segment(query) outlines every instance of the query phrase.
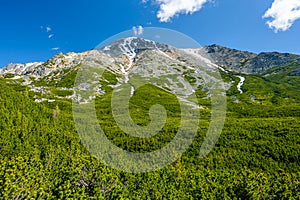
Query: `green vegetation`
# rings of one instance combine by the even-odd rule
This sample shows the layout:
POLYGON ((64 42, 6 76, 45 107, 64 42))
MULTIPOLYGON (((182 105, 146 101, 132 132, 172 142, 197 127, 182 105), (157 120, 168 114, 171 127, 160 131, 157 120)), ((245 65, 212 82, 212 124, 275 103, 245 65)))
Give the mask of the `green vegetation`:
POLYGON ((194 70, 186 70, 183 74, 184 77, 193 87, 197 81, 197 79, 195 77, 191 76, 191 73, 195 73, 194 70))
POLYGON ((33 81, 33 85, 38 86, 48 86, 63 87, 72 88, 74 84, 75 79, 77 74, 79 65, 74 67, 76 69, 64 69, 53 74, 51 74, 42 79, 36 80, 38 81, 33 81), (62 75, 58 74, 60 73, 64 74, 62 75))
MULTIPOLYGON (((245 93, 241 95, 234 84, 228 92, 228 109, 226 122, 221 136, 215 147, 209 155, 201 160, 199 156, 199 151, 210 122, 209 116, 210 100, 205 97, 207 92, 200 87, 196 92, 200 105, 206 106, 201 111, 201 118, 197 135, 192 145, 182 157, 174 163, 158 171, 144 174, 130 174, 111 169, 91 156, 82 144, 74 126, 71 109, 71 101, 62 99, 52 103, 35 103, 32 98, 33 94, 25 87, 6 79, 0 79, 0 199, 300 199, 300 98, 299 94, 300 82, 300 77, 291 75, 300 67, 291 65, 285 68, 272 69, 269 76, 261 75, 246 75, 246 81, 242 88, 245 93), (279 73, 272 73, 277 70, 286 70, 279 73), (241 101, 235 104, 235 98, 241 101)), ((168 117, 164 129, 154 137, 146 139, 138 139, 127 135, 120 130, 113 118, 111 108, 111 85, 117 82, 116 76, 109 72, 104 72, 101 84, 106 94, 96 98, 97 115, 99 122, 106 135, 115 145, 133 152, 146 152, 161 148, 174 138, 180 122, 180 109, 178 101, 174 95, 150 85, 146 85, 136 90, 130 101, 130 115, 135 122, 142 126, 146 126, 150 120, 148 112, 150 107, 155 104, 161 104, 166 108, 168 117)), ((59 82, 55 83, 39 81, 41 85, 53 86, 52 92, 60 96, 66 96, 69 91, 61 91, 55 87, 72 87, 76 73, 71 72, 59 82)), ((228 75, 224 73, 223 77, 225 81, 238 80, 234 75, 228 75)))
POLYGON ((52 94, 62 97, 65 97, 73 95, 73 91, 71 90, 60 90, 56 88, 53 88, 51 92, 52 92, 52 94))
POLYGON ((16 75, 9 73, 7 74, 5 74, 4 78, 12 78, 16 75))

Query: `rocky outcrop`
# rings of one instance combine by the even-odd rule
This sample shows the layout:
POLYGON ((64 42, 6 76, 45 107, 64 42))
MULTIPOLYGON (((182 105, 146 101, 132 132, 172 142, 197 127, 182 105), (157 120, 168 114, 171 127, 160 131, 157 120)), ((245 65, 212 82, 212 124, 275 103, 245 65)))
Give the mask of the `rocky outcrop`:
POLYGON ((233 71, 240 71, 245 63, 251 59, 252 59, 257 56, 257 54, 248 52, 246 51, 241 51, 234 49, 232 49, 214 44, 214 45, 207 46, 203 47, 204 51, 206 52, 208 57, 216 64, 228 70, 233 71))
POLYGON ((218 65, 228 70, 241 73, 252 74, 258 74, 262 73, 271 68, 279 66, 283 66, 287 65, 291 63, 300 64, 300 56, 292 54, 287 53, 269 52, 265 52, 257 54, 245 51, 242 51, 221 46, 217 45, 211 45, 203 47, 203 48, 206 53, 211 60, 218 65))
POLYGON ((264 72, 271 68, 279 66, 284 66, 292 63, 299 64, 300 64, 300 56, 299 56, 292 54, 287 53, 269 52, 265 52, 259 54, 252 59, 248 60, 244 65, 242 68, 242 72, 252 74, 259 74, 264 72))

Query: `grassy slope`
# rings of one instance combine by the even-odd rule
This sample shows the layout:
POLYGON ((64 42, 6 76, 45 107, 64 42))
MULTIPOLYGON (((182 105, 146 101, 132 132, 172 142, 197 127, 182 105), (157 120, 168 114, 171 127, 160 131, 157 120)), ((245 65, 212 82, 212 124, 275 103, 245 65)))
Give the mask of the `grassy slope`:
MULTIPOLYGON (((27 198, 52 198, 56 199, 71 198, 84 198, 115 199, 119 198, 148 199, 186 199, 190 198, 217 199, 295 199, 299 198, 300 170, 299 162, 300 158, 299 113, 300 100, 299 95, 299 77, 289 77, 285 74, 275 74, 270 76, 246 76, 246 81, 243 87, 244 93, 240 95, 234 85, 228 92, 228 111, 225 126, 221 137, 213 151, 204 160, 198 157, 200 147, 209 123, 207 113, 203 111, 197 137, 191 147, 180 160, 161 170, 145 174, 133 174, 123 173, 110 169, 92 158, 81 144, 73 124, 71 112, 71 102, 67 100, 59 100, 53 104, 44 103, 40 104, 34 103, 31 99, 32 94, 22 86, 6 84, 7 80, 0 80, 0 108, 1 112, 0 121, 0 159, 1 163, 0 174, 0 199, 27 198), (241 103, 234 103, 231 96, 235 96, 241 103), (250 100, 251 95, 256 97, 255 101, 250 100)), ((169 112, 168 125, 155 137, 145 140, 139 140, 129 137, 119 129, 112 118, 110 104, 111 90, 108 83, 102 82, 108 93, 97 99, 98 117, 101 125, 109 138, 117 145, 125 149, 136 152, 142 152, 156 149, 161 147, 171 140, 177 129, 179 112, 177 100, 171 95, 152 86, 137 91, 131 101, 131 115, 136 122, 143 125, 149 124, 148 108, 158 101, 163 103, 168 102, 165 106, 169 112), (157 93, 161 98, 157 99, 157 93)), ((112 83, 116 81, 114 75, 108 73, 104 75, 107 80, 112 83)), ((198 91, 200 104, 208 104, 207 100, 200 99, 204 92, 198 91)), ((235 79, 234 75, 226 75, 225 80, 235 79)), ((296 66, 291 66, 291 72, 296 66)))

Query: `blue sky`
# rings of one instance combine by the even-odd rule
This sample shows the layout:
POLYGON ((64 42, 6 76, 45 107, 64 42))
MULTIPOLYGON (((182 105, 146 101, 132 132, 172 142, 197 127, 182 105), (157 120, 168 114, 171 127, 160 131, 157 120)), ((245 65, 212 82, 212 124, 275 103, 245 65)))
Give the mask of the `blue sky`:
POLYGON ((288 52, 300 54, 300 10, 299 0, 210 0, 183 0, 166 0, 113 0, 109 1, 91 0, 74 0, 70 1, 62 0, 12 0, 0 2, 0 68, 10 63, 22 63, 36 61, 45 61, 60 52, 80 52, 91 49, 107 38, 123 31, 130 29, 134 26, 170 28, 188 35, 203 45, 217 44, 233 48, 255 52, 272 51, 288 52))

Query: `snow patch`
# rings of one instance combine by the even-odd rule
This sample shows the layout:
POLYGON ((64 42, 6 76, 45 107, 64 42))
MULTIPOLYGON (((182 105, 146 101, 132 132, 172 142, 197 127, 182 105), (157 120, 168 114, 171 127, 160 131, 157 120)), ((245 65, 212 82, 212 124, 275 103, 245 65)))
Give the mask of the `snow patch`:
POLYGON ((120 65, 121 69, 120 69, 123 74, 125 77, 125 83, 128 83, 129 79, 128 75, 128 71, 132 68, 136 55, 135 48, 134 49, 131 45, 133 39, 136 39, 133 37, 129 37, 131 38, 125 38, 122 44, 119 45, 119 47, 124 55, 128 57, 129 61, 129 62, 126 67, 123 65, 122 64, 120 65))
POLYGON ((46 101, 49 103, 52 103, 56 101, 57 100, 51 99, 42 98, 40 99, 35 99, 36 104, 37 103, 40 103, 46 101))
POLYGON ((131 86, 131 90, 130 94, 131 98, 133 96, 135 91, 135 87, 133 86, 131 86))
POLYGON ((10 79, 14 80, 23 78, 23 76, 22 76, 15 76, 10 79))
POLYGON ((110 51, 111 47, 112 46, 104 46, 106 47, 102 50, 106 51, 110 51))
POLYGON ((125 38, 123 43, 119 45, 119 47, 125 56, 126 55, 129 59, 129 64, 128 64, 126 69, 125 70, 126 74, 128 70, 132 68, 133 63, 136 56, 136 54, 135 50, 131 45, 132 41, 134 38, 132 37, 130 38, 125 38))
POLYGON ((241 95, 243 93, 242 89, 242 85, 243 86, 245 81, 245 77, 239 76, 235 76, 239 78, 240 78, 240 82, 238 83, 237 88, 241 95))

